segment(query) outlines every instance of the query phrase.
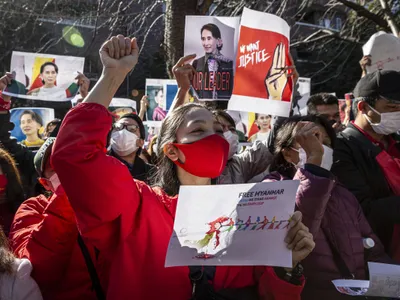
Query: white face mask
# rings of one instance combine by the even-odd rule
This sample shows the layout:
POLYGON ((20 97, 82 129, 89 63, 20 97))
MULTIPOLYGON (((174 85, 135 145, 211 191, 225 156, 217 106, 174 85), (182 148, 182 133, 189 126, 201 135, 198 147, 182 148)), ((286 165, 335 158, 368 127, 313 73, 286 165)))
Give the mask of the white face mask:
POLYGON ((400 130, 400 112, 380 113, 370 106, 369 106, 376 114, 380 115, 381 119, 380 123, 372 123, 372 122, 369 117, 365 114, 363 114, 366 119, 377 134, 385 135, 389 135, 395 133, 400 130))
MULTIPOLYGON (((322 161, 320 167, 321 167, 329 171, 330 171, 333 163, 333 149, 327 146, 323 145, 324 153, 322 159, 322 161)), ((290 148, 299 153, 299 162, 296 164, 294 164, 297 169, 300 168, 304 168, 305 165, 307 161, 307 156, 305 150, 302 148, 298 149, 292 148, 290 148)))
POLYGON ((238 136, 237 134, 233 134, 231 131, 228 131, 224 132, 224 134, 225 139, 226 139, 230 146, 229 150, 229 154, 228 159, 230 159, 234 156, 233 155, 237 153, 238 149, 239 142, 238 140, 238 136))
POLYGON ((139 138, 137 135, 125 129, 118 131, 113 131, 111 136, 111 140, 110 142, 112 150, 118 155, 121 156, 126 156, 131 154, 136 151, 139 147, 137 145, 137 141, 139 138))

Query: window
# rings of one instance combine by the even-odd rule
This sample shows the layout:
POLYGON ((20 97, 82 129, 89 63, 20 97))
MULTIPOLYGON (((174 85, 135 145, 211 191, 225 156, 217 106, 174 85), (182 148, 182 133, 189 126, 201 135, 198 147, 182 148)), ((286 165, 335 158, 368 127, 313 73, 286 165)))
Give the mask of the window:
POLYGON ((340 17, 336 17, 336 25, 335 29, 336 29, 340 31, 342 28, 342 19, 340 17))

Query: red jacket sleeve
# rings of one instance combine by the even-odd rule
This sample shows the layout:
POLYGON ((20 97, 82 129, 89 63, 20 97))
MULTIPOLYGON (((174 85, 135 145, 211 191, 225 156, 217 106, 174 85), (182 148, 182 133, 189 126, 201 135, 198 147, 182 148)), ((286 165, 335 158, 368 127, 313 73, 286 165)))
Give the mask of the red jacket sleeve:
POLYGON ((64 189, 75 212, 80 232, 89 242, 100 250, 107 250, 118 245, 118 239, 125 239, 131 231, 133 226, 134 215, 137 210, 140 198, 137 187, 127 168, 115 158, 107 155, 105 146, 107 135, 112 125, 112 117, 106 108, 101 105, 93 103, 83 103, 70 110, 63 122, 53 148, 52 159, 53 166, 56 171, 64 189))
POLYGON ((259 281, 259 289, 260 299, 267 300, 301 300, 301 293, 304 287, 305 281, 303 276, 301 285, 294 285, 279 278, 272 267, 266 267, 264 272, 259 281))
POLYGON ((334 184, 334 180, 332 178, 328 178, 317 176, 306 170, 302 169, 298 169, 296 174, 292 180, 300 180, 300 185, 297 192, 296 201, 296 205, 303 216, 302 221, 309 229, 310 233, 316 236, 320 228, 321 223, 324 216, 328 201, 329 201, 334 184))
POLYGON ((32 276, 43 290, 51 290, 53 286, 62 279, 69 265, 73 248, 76 243, 78 234, 77 228, 73 211, 69 204, 65 195, 61 196, 53 195, 49 200, 42 196, 29 199, 22 204, 16 213, 10 234, 11 247, 18 258, 26 258, 30 260, 33 266, 32 276))

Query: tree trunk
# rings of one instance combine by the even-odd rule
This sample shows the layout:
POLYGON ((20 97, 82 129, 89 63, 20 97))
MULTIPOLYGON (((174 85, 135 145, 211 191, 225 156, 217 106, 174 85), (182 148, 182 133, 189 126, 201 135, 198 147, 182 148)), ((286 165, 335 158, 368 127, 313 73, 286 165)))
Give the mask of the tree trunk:
POLYGON ((385 14, 386 19, 393 34, 398 37, 399 31, 399 30, 398 26, 394 19, 393 15, 386 0, 380 0, 380 3, 383 10, 385 14))
POLYGON ((165 47, 166 59, 167 71, 170 78, 173 78, 172 72, 172 68, 178 60, 179 58, 183 56, 184 50, 184 41, 185 19, 185 15, 195 15, 197 6, 197 0, 167 0, 166 6, 165 21, 164 46, 165 47))

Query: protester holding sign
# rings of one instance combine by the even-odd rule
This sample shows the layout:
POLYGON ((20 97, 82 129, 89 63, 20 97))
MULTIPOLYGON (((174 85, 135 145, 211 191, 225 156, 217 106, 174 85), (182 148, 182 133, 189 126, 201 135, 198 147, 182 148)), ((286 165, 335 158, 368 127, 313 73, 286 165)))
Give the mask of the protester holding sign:
POLYGON ((392 262, 385 252, 381 243, 369 225, 356 198, 342 185, 337 182, 330 170, 332 163, 332 149, 335 145, 336 134, 329 123, 321 117, 314 115, 304 117, 296 116, 287 120, 278 131, 275 141, 275 157, 270 169, 271 174, 267 176, 267 181, 284 180, 300 180, 300 186, 297 192, 296 207, 303 214, 305 223, 316 238, 316 247, 309 257, 303 261, 304 272, 308 280, 302 295, 302 299, 307 300, 318 299, 333 300, 338 299, 338 295, 331 281, 340 278, 367 279, 367 272, 365 266, 368 261, 375 261, 388 263, 392 262), (364 253, 363 239, 371 238, 376 245, 364 253))
MULTIPOLYGON (((219 177, 227 160, 229 145, 222 136, 222 129, 209 111, 197 104, 188 104, 177 109, 164 120, 158 140, 159 168, 156 186, 152 188, 142 182, 133 180, 127 169, 113 158, 104 154, 105 142, 112 120, 107 108, 112 98, 127 74, 137 63, 139 50, 136 40, 119 35, 103 44, 100 53, 104 68, 102 77, 83 103, 73 109, 65 119, 54 147, 52 162, 75 211, 81 234, 107 258, 107 270, 110 270, 107 299, 127 299, 131 297, 155 299, 188 299, 192 296, 197 300, 202 292, 204 299, 209 299, 222 289, 254 287, 253 292, 276 299, 298 299, 303 283, 302 276, 297 277, 297 286, 278 277, 272 268, 263 268, 259 280, 254 278, 255 267, 217 267, 211 284, 205 278, 202 284, 191 286, 188 267, 164 268, 165 256, 172 230, 179 185, 211 185, 211 178, 219 177)), ((313 243, 301 222, 301 214, 295 213, 290 223, 287 240, 293 247, 293 259, 295 264, 305 258, 313 248, 313 243)))

